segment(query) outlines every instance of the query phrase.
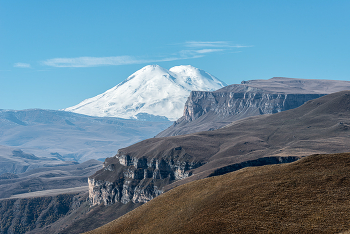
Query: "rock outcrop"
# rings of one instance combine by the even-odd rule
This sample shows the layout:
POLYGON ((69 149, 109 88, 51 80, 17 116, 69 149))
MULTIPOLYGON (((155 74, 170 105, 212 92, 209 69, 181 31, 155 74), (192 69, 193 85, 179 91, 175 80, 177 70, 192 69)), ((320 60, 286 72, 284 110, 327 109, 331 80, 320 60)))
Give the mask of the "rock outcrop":
POLYGON ((192 91, 185 105, 184 109, 183 116, 167 129, 158 134, 156 137, 162 137, 189 134, 191 133, 218 129, 234 121, 253 116, 276 113, 287 110, 296 108, 308 101, 331 93, 350 89, 350 82, 345 81, 315 80, 284 78, 274 78, 267 80, 258 80, 244 81, 240 84, 236 84, 228 86, 213 92, 192 91))
POLYGON ((303 104, 307 101, 326 95, 324 94, 277 94, 264 92, 258 89, 253 90, 248 87, 245 87, 246 91, 240 92, 207 92, 193 91, 185 104, 184 113, 184 119, 187 121, 193 121, 210 112, 214 113, 221 116, 228 116, 242 114, 246 117, 261 114, 271 114, 295 108, 303 104))
POLYGON ((192 91, 185 105, 183 117, 174 122, 172 126, 157 135, 157 137, 162 137, 180 135, 203 131, 214 130, 222 127, 234 121, 248 117, 266 114, 272 114, 298 107, 305 103, 305 102, 326 95, 324 94, 296 94, 274 93, 265 92, 262 90, 243 86, 241 90, 232 92, 220 91, 210 92, 192 91))
MULTIPOLYGON (((89 198, 92 206, 101 204, 110 205, 119 202, 125 204, 129 202, 138 203, 145 203, 163 193, 163 188, 172 183, 186 178, 192 175, 193 170, 205 164, 203 161, 180 160, 176 161, 174 160, 182 151, 182 147, 172 149, 170 157, 158 159, 154 158, 150 159, 143 157, 139 158, 126 155, 120 152, 113 158, 107 158, 104 164, 104 168, 89 178, 89 198)), ((220 175, 246 167, 285 163, 294 161, 299 159, 299 157, 267 157, 231 165, 215 171, 208 176, 220 175)))
POLYGON ((203 162, 191 160, 191 157, 184 152, 181 147, 174 147, 166 156, 161 158, 133 157, 120 151, 115 157, 106 159, 104 163, 104 168, 89 178, 89 197, 92 205, 97 205, 102 203, 106 205, 112 204, 118 202, 125 204, 131 201, 134 203, 144 203, 151 200, 163 192, 162 188, 166 185, 178 180, 184 179, 192 174, 191 170, 202 166, 203 162))

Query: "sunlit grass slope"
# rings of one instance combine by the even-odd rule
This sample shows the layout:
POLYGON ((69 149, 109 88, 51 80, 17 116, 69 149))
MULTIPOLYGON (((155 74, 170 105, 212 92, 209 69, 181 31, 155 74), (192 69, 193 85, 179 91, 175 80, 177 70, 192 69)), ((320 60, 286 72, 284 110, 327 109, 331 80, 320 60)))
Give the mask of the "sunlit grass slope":
POLYGON ((251 168, 247 168, 221 176, 213 177, 192 182, 175 188, 116 220, 88 233, 211 233, 338 233, 350 229, 350 152, 341 154, 321 155, 313 155, 302 159, 294 163, 251 168))

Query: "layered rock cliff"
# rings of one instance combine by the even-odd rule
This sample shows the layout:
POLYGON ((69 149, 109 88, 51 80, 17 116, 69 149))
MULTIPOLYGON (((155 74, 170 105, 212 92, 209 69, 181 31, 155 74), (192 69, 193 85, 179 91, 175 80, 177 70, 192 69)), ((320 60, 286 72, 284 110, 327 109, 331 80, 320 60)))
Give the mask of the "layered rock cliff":
POLYGON ((116 156, 112 158, 107 158, 104 163, 104 168, 89 178, 89 197, 92 205, 97 205, 102 203, 106 205, 112 204, 118 202, 125 204, 131 201, 134 203, 144 203, 151 200, 163 192, 162 188, 166 185, 178 180, 184 179, 192 174, 191 170, 204 164, 200 161, 193 161, 191 156, 187 155, 181 147, 174 147, 163 157, 156 157, 152 158, 144 157, 134 157, 124 153, 121 149, 116 156))
POLYGON ((183 116, 167 129, 157 135, 156 137, 162 137, 189 134, 192 133, 217 129, 237 120, 252 116, 277 113, 283 111, 296 108, 308 101, 331 93, 350 89, 350 82, 346 81, 322 80, 283 78, 278 77, 267 80, 258 80, 244 81, 240 84, 236 84, 228 86, 213 92, 192 91, 185 105, 184 109, 183 116))
POLYGON ((280 112, 286 110, 295 108, 303 104, 307 101, 313 99, 323 96, 324 94, 276 94, 264 92, 247 88, 247 92, 230 92, 226 93, 220 92, 207 92, 193 91, 185 104, 184 113, 184 119, 188 121, 193 121, 210 112, 213 112, 218 115, 225 116, 236 115, 243 112, 245 115, 264 114, 271 114, 280 112))
POLYGON ((298 107, 307 101, 326 95, 324 94, 297 94, 275 93, 262 90, 243 85, 239 86, 237 85, 234 90, 220 90, 213 92, 192 91, 185 105, 183 117, 178 120, 170 127, 157 135, 157 137, 162 137, 180 135, 203 131, 214 130, 222 127, 234 121, 248 117, 266 114, 272 114, 298 107))
MULTIPOLYGON (((186 178, 192 175, 193 170, 205 164, 205 162, 187 160, 192 157, 185 159, 176 161, 177 156, 181 155, 181 146, 173 149, 168 158, 157 159, 153 158, 149 160, 145 157, 138 158, 129 156, 119 152, 114 158, 107 158, 104 164, 104 168, 89 178, 89 199, 92 206, 101 204, 110 205, 119 202, 125 204, 129 202, 138 203, 145 203, 160 195, 163 191, 164 187, 172 183, 186 178)), ((267 157, 255 160, 251 160, 236 164, 230 165, 215 171, 208 176, 211 176, 223 174, 246 167, 285 163, 294 161, 299 159, 299 157, 267 157)))

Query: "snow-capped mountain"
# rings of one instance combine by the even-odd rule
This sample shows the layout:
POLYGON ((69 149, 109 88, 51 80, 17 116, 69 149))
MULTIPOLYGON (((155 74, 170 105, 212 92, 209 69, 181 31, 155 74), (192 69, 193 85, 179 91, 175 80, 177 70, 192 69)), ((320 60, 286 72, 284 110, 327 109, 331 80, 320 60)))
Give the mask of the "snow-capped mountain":
POLYGON ((107 117, 117 117, 129 119, 138 118, 139 114, 145 114, 157 116, 163 116, 173 121, 182 116, 183 108, 191 90, 206 91, 211 91, 219 89, 227 85, 226 84, 210 74, 204 71, 189 65, 176 66, 168 70, 163 68, 158 65, 148 65, 134 73, 121 83, 101 94, 83 101, 77 105, 65 109, 63 110, 92 116, 107 117))

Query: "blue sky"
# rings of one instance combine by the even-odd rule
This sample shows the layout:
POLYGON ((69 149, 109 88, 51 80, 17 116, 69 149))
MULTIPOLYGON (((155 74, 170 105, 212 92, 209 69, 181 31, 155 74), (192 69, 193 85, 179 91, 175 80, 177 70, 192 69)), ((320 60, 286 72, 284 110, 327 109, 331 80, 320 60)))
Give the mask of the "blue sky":
POLYGON ((40 1, 0 0, 0 109, 26 109, 31 108, 60 109, 72 106, 87 98, 97 95, 118 84, 140 68, 149 64, 157 64, 168 69, 177 65, 192 65, 212 74, 228 84, 239 83, 243 80, 256 79, 267 79, 278 76, 301 78, 350 80, 350 1, 294 1, 272 0, 242 1, 226 0, 206 1, 189 0, 163 1, 158 0, 138 1, 134 0, 126 1, 94 1, 84 0, 40 1))

